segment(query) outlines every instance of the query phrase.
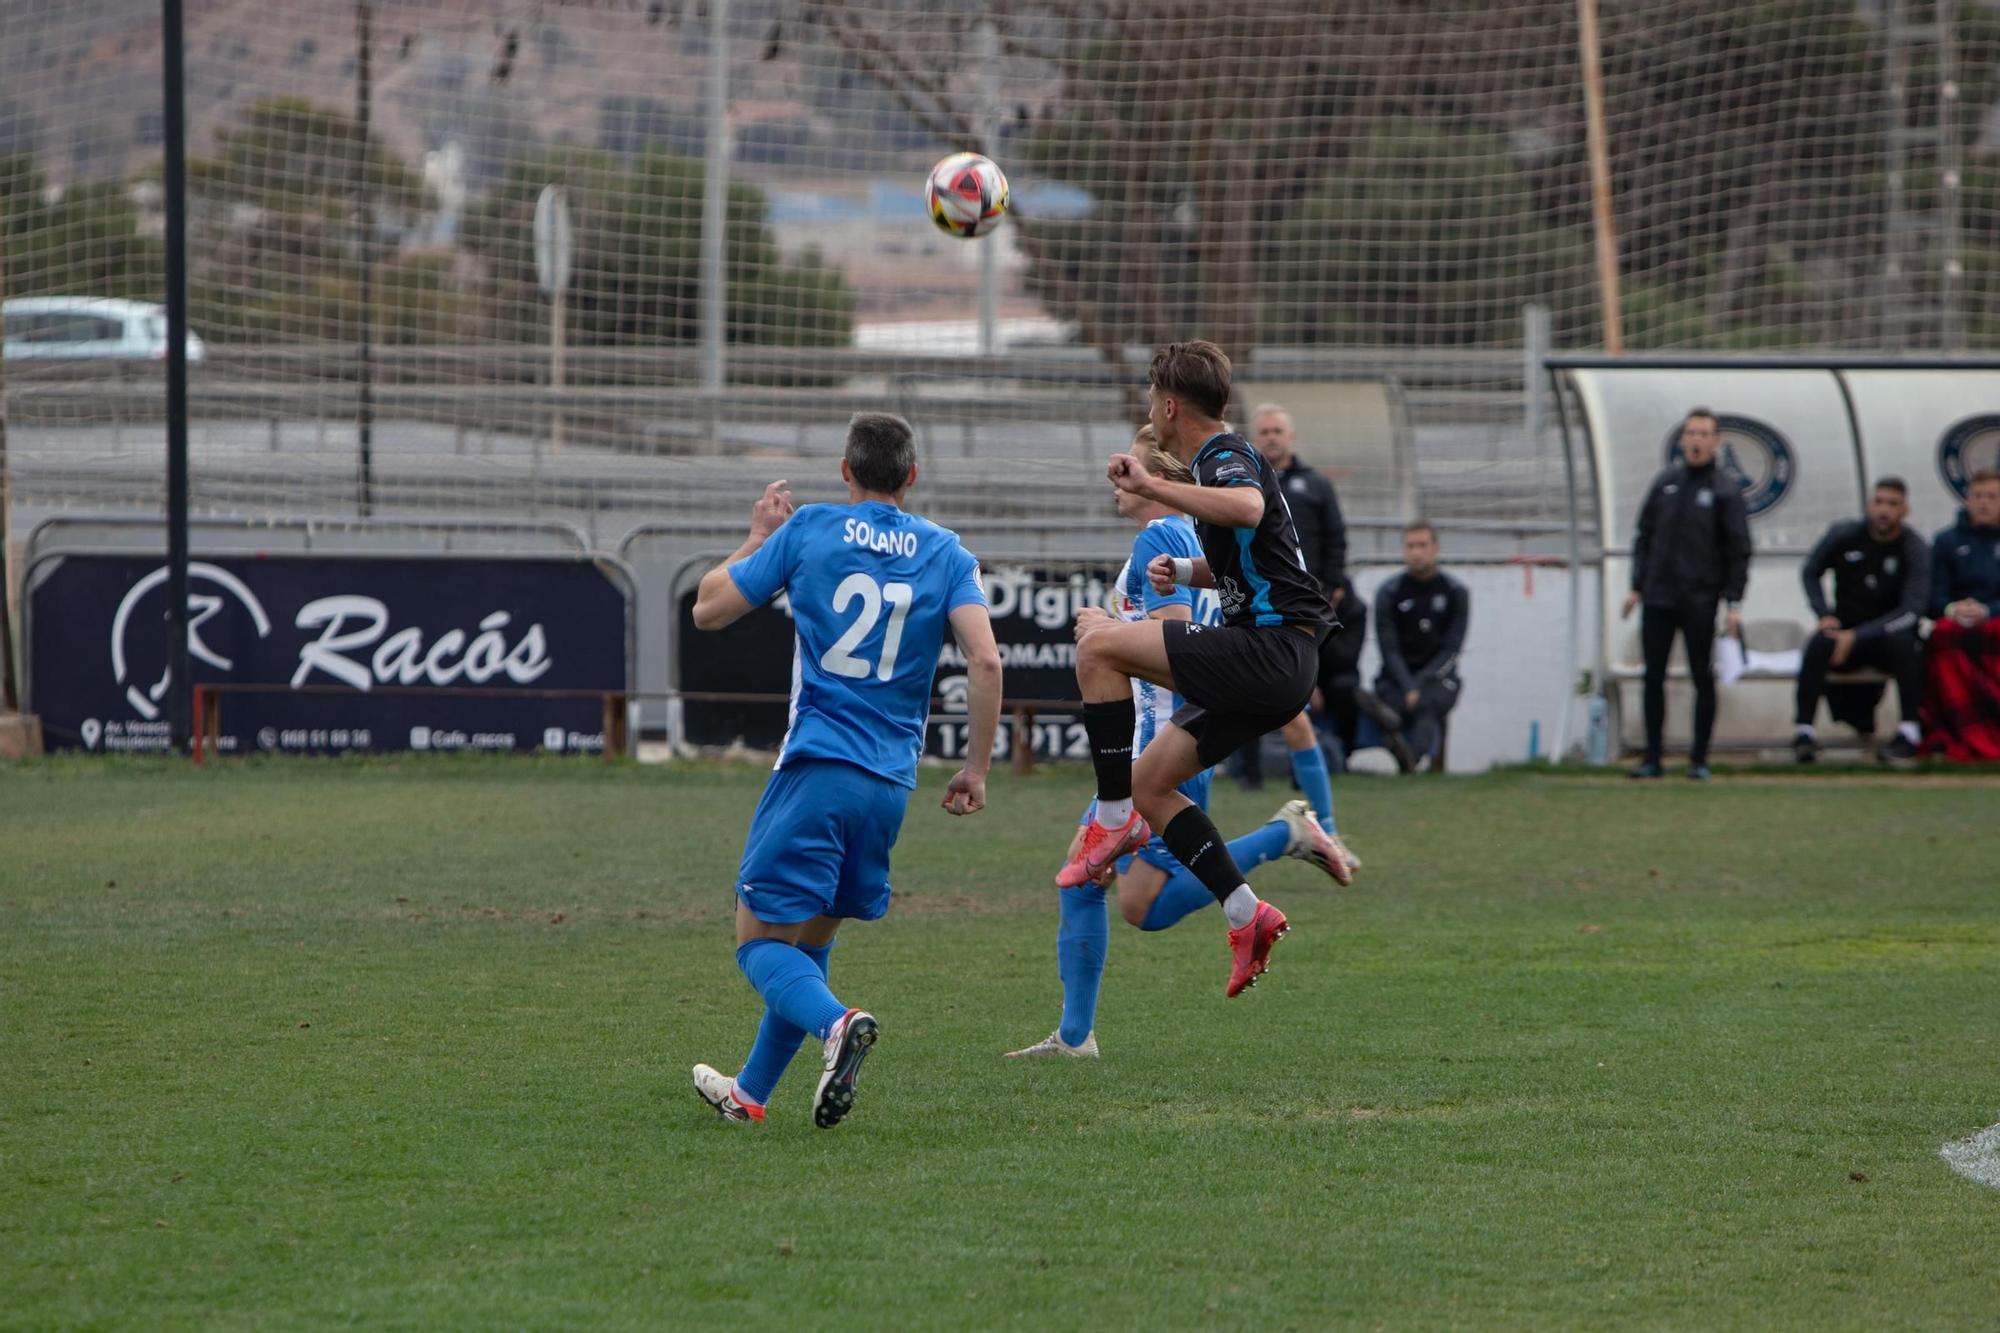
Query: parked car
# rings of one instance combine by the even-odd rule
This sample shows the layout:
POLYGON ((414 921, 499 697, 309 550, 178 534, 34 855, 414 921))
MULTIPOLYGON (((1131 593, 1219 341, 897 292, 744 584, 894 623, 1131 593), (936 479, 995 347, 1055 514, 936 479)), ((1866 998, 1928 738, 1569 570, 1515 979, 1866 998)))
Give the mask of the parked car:
MULTIPOLYGON (((164 361, 168 349, 166 308, 162 305, 125 299, 53 296, 9 299, 4 302, 4 356, 6 360, 105 359, 164 361)), ((205 358, 205 343, 191 331, 187 334, 187 358, 191 363, 205 358)))

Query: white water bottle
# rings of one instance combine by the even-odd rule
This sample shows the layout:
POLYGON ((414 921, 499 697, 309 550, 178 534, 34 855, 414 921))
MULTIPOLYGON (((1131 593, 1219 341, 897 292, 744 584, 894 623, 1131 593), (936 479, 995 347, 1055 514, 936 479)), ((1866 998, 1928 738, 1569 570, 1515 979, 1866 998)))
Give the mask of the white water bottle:
POLYGON ((1609 736, 1608 703, 1601 691, 1589 695, 1587 753, 1589 763, 1595 766, 1605 765, 1609 760, 1609 736))

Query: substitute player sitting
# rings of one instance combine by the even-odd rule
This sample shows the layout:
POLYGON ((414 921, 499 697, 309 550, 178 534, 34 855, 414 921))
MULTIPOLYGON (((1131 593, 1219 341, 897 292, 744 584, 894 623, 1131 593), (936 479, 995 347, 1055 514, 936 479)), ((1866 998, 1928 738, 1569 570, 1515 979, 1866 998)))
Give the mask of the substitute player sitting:
MULTIPOLYGON (((1063 990, 1062 1016, 1057 1029, 1039 1043, 1006 1053, 1011 1057, 1097 1057, 1095 1019, 1109 942, 1109 918, 1105 885, 1092 881, 1059 889, 1058 972, 1063 990)), ((1191 621, 1212 627, 1221 625, 1220 602, 1211 590, 1153 587, 1144 572, 1155 557, 1198 559, 1201 553, 1192 523, 1186 516, 1128 490, 1113 487, 1114 503, 1121 517, 1142 525, 1114 584, 1116 612, 1121 620, 1191 621)), ((1122 916, 1129 923, 1148 932, 1167 929, 1214 900, 1206 887, 1175 859, 1157 834, 1145 847, 1116 861, 1115 887, 1122 916)), ((1358 863, 1336 837, 1324 829, 1305 800, 1291 800, 1261 827, 1230 842, 1229 851, 1245 874, 1285 855, 1309 862, 1348 884, 1358 863)), ((1135 678, 1131 685, 1136 717, 1134 750, 1141 753, 1182 702, 1168 688, 1135 678)), ((1158 449, 1150 424, 1140 430, 1130 451, 1151 476, 1190 482, 1187 467, 1158 449)), ((1198 808, 1207 809, 1213 773, 1206 769, 1178 787, 1198 808)), ((1317 756, 1310 719, 1302 713, 1287 728, 1288 741, 1301 729, 1317 756)), ((1085 811, 1077 836, 1079 842, 1095 816, 1094 806, 1085 811)))
POLYGON ((1305 568, 1277 477, 1254 449, 1221 421, 1231 395, 1231 364, 1220 348, 1203 340, 1167 345, 1154 354, 1149 374, 1149 423, 1166 452, 1191 468, 1193 484, 1154 478, 1131 453, 1114 455, 1106 470, 1114 485, 1187 514, 1194 520, 1202 558, 1156 556, 1146 571, 1154 587, 1213 587, 1224 612, 1221 627, 1176 620, 1121 621, 1089 608, 1078 616, 1077 671, 1097 781, 1097 813, 1056 879, 1063 888, 1096 879, 1120 856, 1144 846, 1157 826, 1168 847, 1224 907, 1233 962, 1225 994, 1236 996, 1266 969, 1271 948, 1289 929, 1282 911, 1257 899, 1207 814, 1176 788, 1253 738, 1281 728, 1304 710, 1314 685, 1320 643, 1333 625, 1326 596, 1305 568), (1165 686, 1187 700, 1136 761, 1131 753, 1136 711, 1130 687, 1133 678, 1165 686))
POLYGON ((770 1093, 808 1034, 824 1040, 824 1061, 813 1108, 815 1124, 830 1129, 850 1111, 860 1064, 879 1033, 874 1016, 836 1000, 828 985, 829 953, 843 919, 879 920, 890 905, 889 863, 921 755, 942 636, 948 623, 968 663, 969 748, 965 766, 948 784, 943 807, 956 816, 981 809, 999 715, 1001 666, 976 562, 952 532, 904 510, 901 501, 917 475, 912 428, 896 415, 863 412, 851 420, 841 469, 850 503, 809 505, 794 513, 784 481, 771 483, 753 509, 750 537, 729 561, 702 577, 693 616, 698 629, 721 629, 785 591, 797 634, 790 721, 776 765, 752 819, 736 884, 736 962, 767 1005, 750 1053, 733 1079, 702 1063, 692 1069, 696 1092, 728 1121, 762 1120, 770 1093))

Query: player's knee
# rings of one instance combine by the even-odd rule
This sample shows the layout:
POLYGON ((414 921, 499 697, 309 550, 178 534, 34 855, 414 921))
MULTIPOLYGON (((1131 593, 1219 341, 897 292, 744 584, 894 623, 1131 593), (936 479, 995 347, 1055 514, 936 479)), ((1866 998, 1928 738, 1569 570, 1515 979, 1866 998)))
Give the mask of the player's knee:
POLYGON ((1079 672, 1099 671, 1115 665, 1111 645, 1106 631, 1100 630, 1083 638, 1077 645, 1076 656, 1077 668, 1079 672))
POLYGON ((1144 810, 1155 808, 1176 790, 1178 783, 1171 773, 1163 771, 1160 766, 1143 763, 1134 766, 1132 773, 1133 800, 1144 810))

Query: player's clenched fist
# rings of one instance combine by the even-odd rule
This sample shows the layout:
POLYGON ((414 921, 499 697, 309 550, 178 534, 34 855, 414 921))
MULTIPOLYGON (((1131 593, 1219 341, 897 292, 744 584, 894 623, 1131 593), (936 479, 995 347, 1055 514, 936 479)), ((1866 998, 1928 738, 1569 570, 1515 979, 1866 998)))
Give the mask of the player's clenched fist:
POLYGON ((983 809, 986 802, 986 787, 983 778, 971 775, 965 770, 960 770, 948 783, 942 805, 945 810, 956 816, 968 815, 983 809))
POLYGON ((1174 557, 1166 554, 1155 555, 1147 564, 1146 574, 1152 589, 1157 593, 1163 595, 1171 594, 1176 586, 1174 557))
POLYGON ((1090 633, 1111 624, 1118 623, 1107 611, 1097 607, 1085 607, 1077 613, 1074 629, 1074 639, 1079 643, 1090 633))
POLYGON ((1135 494, 1146 494, 1152 479, 1135 456, 1128 453, 1119 453, 1111 456, 1107 466, 1106 476, 1117 488, 1135 494))
POLYGON ((769 484, 753 506, 751 524, 753 534, 765 538, 777 530, 794 513, 794 506, 788 491, 788 481, 778 480, 769 484))

